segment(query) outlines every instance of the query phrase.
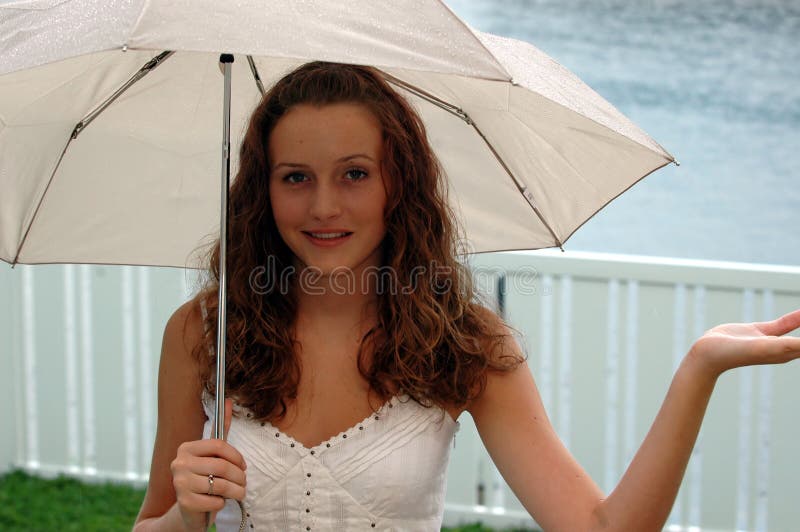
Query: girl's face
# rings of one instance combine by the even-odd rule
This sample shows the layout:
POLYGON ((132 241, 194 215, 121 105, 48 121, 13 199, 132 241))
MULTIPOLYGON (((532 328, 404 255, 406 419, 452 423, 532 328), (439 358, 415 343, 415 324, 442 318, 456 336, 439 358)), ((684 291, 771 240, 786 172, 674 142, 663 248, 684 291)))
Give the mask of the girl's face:
POLYGON ((270 135, 268 147, 271 165, 269 181, 271 205, 278 231, 299 262, 298 267, 317 267, 326 275, 339 266, 357 273, 369 266, 380 266, 381 254, 380 245, 386 232, 384 217, 387 195, 381 170, 382 152, 382 132, 379 122, 365 106, 349 103, 338 103, 319 107, 305 104, 296 105, 280 118, 270 135))

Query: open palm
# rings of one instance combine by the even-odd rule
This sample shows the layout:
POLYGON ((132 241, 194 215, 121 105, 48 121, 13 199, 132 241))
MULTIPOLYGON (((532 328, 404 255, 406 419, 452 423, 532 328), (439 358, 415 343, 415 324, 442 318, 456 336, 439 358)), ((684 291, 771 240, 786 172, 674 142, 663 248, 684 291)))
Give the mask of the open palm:
POLYGON ((717 374, 733 368, 751 365, 784 363, 800 358, 800 338, 784 335, 800 328, 800 308, 771 321, 748 323, 734 323, 718 325, 707 331, 692 347, 693 355, 698 357, 709 368, 717 374))

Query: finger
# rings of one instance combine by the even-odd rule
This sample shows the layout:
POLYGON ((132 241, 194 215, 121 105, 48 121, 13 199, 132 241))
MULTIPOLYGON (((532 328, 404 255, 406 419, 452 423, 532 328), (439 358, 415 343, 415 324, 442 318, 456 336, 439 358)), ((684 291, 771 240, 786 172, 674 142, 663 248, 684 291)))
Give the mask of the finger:
POLYGON ((765 334, 772 336, 781 336, 796 329, 800 328, 800 309, 799 309, 782 316, 774 320, 765 322, 758 322, 754 324, 765 334))
POLYGON ((240 500, 244 500, 246 489, 245 487, 222 477, 213 476, 213 482, 209 481, 208 475, 195 475, 192 481, 191 491, 200 495, 211 496, 240 500))
POLYGON ((761 363, 782 363, 790 361, 800 357, 800 338, 788 336, 786 337, 767 337, 757 340, 754 344, 758 353, 763 357, 761 363))
POLYGON ((784 363, 800 357, 800 338, 789 336, 780 338, 778 342, 777 340, 776 354, 784 363))
POLYGON ((225 479, 243 486, 246 484, 246 476, 243 470, 238 466, 224 459, 218 458, 204 458, 199 460, 193 461, 189 469, 190 472, 196 475, 207 478, 208 474, 212 474, 216 477, 225 479))
POLYGON ((192 492, 184 495, 179 502, 183 507, 192 512, 209 512, 216 513, 223 509, 226 500, 222 497, 214 495, 208 496, 205 492, 201 493, 192 492))
POLYGON ((235 465, 243 470, 247 468, 244 458, 238 450, 226 441, 212 438, 213 439, 198 440, 184 443, 179 447, 177 461, 176 465, 183 464, 187 469, 194 470, 198 461, 202 464, 205 459, 210 458, 221 458, 235 465))
POLYGON ((224 437, 226 441, 227 439, 232 419, 233 403, 231 398, 225 398, 224 427, 224 437))

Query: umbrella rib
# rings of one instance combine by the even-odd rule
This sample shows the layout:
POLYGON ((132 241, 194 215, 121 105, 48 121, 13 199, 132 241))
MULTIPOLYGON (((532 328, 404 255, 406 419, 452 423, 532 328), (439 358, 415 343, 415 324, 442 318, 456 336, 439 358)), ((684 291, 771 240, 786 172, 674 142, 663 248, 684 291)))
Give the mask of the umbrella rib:
POLYGON ((507 174, 512 180, 519 191, 537 216, 549 231, 555 242, 558 248, 564 251, 562 243, 544 217, 536 205, 534 200, 533 195, 526 185, 521 184, 502 158, 475 123, 474 121, 470 121, 472 126, 488 147, 507 174))
POLYGON ((59 168, 62 161, 71 142, 100 114, 112 103, 130 87, 159 65, 174 53, 173 51, 164 51, 144 64, 136 73, 109 97, 88 114, 76 124, 59 157, 48 181, 44 191, 40 197, 30 221, 21 240, 14 258, 12 262, 12 267, 16 265, 27 238, 45 197, 53 181, 55 174, 59 168))
POLYGON ((471 118, 460 108, 446 101, 439 98, 420 88, 406 82, 385 72, 382 72, 383 76, 391 83, 400 87, 420 97, 460 118, 468 124, 472 124, 471 118))
POLYGON ((530 190, 518 180, 500 155, 479 128, 475 122, 464 110, 429 93, 420 88, 408 83, 385 72, 383 72, 384 77, 390 82, 420 97, 460 118, 468 124, 471 125, 487 146, 532 209, 536 215, 549 231, 555 242, 558 248, 564 251, 562 243, 552 228, 545 219, 536 205, 532 194, 530 190))
POLYGON ((175 53, 172 51, 164 51, 144 64, 133 76, 97 107, 85 116, 75 127, 72 133, 72 139, 76 138, 90 123, 120 96, 135 83, 141 79, 165 60, 175 53))
POLYGON ((252 74, 257 87, 260 93, 263 97, 265 93, 265 89, 264 87, 257 68, 253 59, 252 55, 247 55, 247 60, 252 74))
POLYGON ((17 264, 22 249, 25 243, 31 228, 40 208, 54 177, 55 173, 59 167, 68 147, 74 138, 74 136, 70 136, 65 145, 52 172, 44 191, 40 197, 32 218, 28 225, 18 248, 15 256, 11 264, 12 268, 17 264))

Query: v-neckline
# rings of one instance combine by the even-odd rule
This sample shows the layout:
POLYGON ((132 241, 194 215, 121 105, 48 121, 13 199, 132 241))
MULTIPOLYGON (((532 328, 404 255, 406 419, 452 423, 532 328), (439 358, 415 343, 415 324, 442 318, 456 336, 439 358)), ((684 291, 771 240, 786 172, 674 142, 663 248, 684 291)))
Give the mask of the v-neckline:
POLYGON ((360 430, 364 430, 374 422, 379 420, 383 414, 384 415, 387 408, 393 408, 405 394, 399 394, 393 396, 385 402, 376 410, 360 421, 312 447, 308 447, 302 442, 274 426, 270 421, 263 421, 263 426, 275 434, 275 437, 291 447, 298 446, 301 451, 316 451, 322 448, 329 448, 335 441, 344 440, 355 432, 360 430))

